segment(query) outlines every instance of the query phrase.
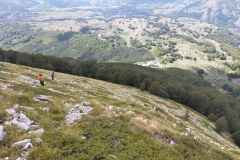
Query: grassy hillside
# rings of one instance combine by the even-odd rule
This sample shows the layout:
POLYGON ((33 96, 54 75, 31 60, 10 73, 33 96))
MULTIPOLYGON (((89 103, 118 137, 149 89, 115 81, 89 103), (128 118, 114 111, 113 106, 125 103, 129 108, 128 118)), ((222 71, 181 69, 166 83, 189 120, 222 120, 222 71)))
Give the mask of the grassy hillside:
POLYGON ((232 143, 227 134, 221 135, 217 134, 214 130, 214 124, 209 121, 204 117, 184 106, 169 100, 160 98, 134 88, 105 82, 88 78, 78 77, 56 72, 55 75, 55 80, 51 80, 51 71, 44 70, 1 62, 0 67, 0 97, 1 101, 0 106, 0 122, 6 135, 0 143, 0 156, 2 159, 6 157, 13 159, 20 157, 27 157, 27 159, 103 159, 176 159, 214 159, 218 160, 235 159, 240 156, 240 149, 232 143), (14 109, 17 113, 21 113, 25 115, 34 122, 28 130, 23 130, 10 123, 14 117, 6 109, 14 109), (87 111, 83 109, 77 112, 82 115, 80 119, 71 123, 65 119, 70 110, 76 114, 77 104, 84 104, 91 109, 87 111), (22 150, 22 147, 13 147, 15 142, 20 141, 26 139, 30 139, 34 147, 29 149, 22 150), (43 74, 45 78, 45 86, 40 86, 36 80, 39 73, 43 74), (50 103, 34 101, 36 97, 41 97, 40 94, 49 99, 50 103), (32 134, 37 130, 42 128, 44 131, 43 135, 32 134), (70 109, 75 106, 74 110, 70 109))

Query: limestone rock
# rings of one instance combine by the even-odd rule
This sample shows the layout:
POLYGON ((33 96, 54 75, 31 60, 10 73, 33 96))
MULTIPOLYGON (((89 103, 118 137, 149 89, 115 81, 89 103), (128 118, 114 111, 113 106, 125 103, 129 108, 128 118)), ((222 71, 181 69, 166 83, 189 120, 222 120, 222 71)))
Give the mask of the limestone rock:
POLYGON ((87 115, 89 111, 90 111, 94 108, 91 107, 89 102, 82 102, 81 104, 77 104, 73 107, 71 109, 66 116, 66 122, 67 124, 71 124, 75 122, 73 121, 80 119, 82 115, 87 115))
POLYGON ((176 128, 177 124, 175 123, 171 125, 174 126, 172 127, 176 128))
POLYGON ((48 90, 56 93, 63 94, 67 94, 61 91, 56 90, 52 88, 50 88, 48 90))
POLYGON ((23 147, 27 144, 31 142, 31 139, 24 139, 24 140, 16 142, 13 144, 12 143, 12 147, 16 147, 23 146, 23 147))
POLYGON ((15 110, 21 107, 19 104, 15 104, 17 105, 14 105, 13 109, 15 110))
POLYGON ((33 143, 28 142, 30 143, 28 143, 23 147, 23 151, 24 149, 25 151, 29 149, 29 148, 33 148, 35 147, 31 144, 33 143))
POLYGON ((44 95, 39 95, 41 96, 35 97, 33 99, 34 101, 39 102, 51 103, 51 101, 48 97, 44 95))
POLYGON ((44 141, 40 138, 36 138, 35 140, 34 138, 35 142, 39 142, 37 143, 44 141))
POLYGON ((30 131, 28 132, 29 134, 38 135, 42 135, 44 133, 44 129, 42 128, 34 131, 30 131))
POLYGON ((3 141, 4 137, 6 134, 7 133, 3 131, 3 126, 0 126, 0 141, 3 141))
POLYGON ((3 89, 8 90, 14 90, 10 87, 14 86, 9 84, 4 83, 0 83, 0 87, 3 89))
POLYGON ((135 113, 136 112, 134 112, 130 110, 130 111, 127 112, 127 114, 131 115, 135 113))
MULTIPOLYGON (((8 123, 11 125, 15 125, 19 127, 21 129, 25 130, 25 131, 29 130, 30 127, 33 122, 34 121, 32 121, 24 114, 22 113, 18 114, 20 113, 17 113, 13 114, 13 120, 10 122, 8 123)), ((17 112, 14 110, 12 108, 11 113, 14 113, 14 111, 17 112)), ((6 123, 5 123, 6 125, 8 124, 6 123)))
POLYGON ((44 110, 42 111, 49 112, 49 107, 45 107, 41 109, 44 110))
POLYGON ((19 157, 15 160, 25 160, 27 159, 19 157))
POLYGON ((36 79, 34 79, 28 76, 24 75, 20 75, 19 78, 19 80, 23 82, 28 84, 33 85, 39 84, 40 85, 38 80, 36 79))
POLYGON ((186 129, 190 134, 191 130, 191 129, 187 127, 186 129))
POLYGON ((16 114, 16 111, 13 109, 6 109, 6 111, 7 113, 12 115, 16 114))

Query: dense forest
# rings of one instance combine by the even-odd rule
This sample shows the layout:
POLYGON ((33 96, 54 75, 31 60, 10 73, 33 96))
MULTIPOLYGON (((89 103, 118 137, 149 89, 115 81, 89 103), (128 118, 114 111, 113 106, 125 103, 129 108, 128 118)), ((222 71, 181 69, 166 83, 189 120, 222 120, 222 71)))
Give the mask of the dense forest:
POLYGON ((35 54, 21 53, 11 50, 6 51, 1 49, 0 52, 0 61, 10 62, 11 63, 28 66, 76 75, 93 78, 119 84, 127 85, 141 89, 143 91, 147 91, 153 94, 164 98, 173 100, 189 107, 208 117, 208 119, 216 123, 216 130, 219 132, 229 131, 236 144, 240 146, 240 108, 239 101, 231 95, 226 95, 211 87, 211 84, 206 81, 200 76, 189 71, 173 68, 164 69, 160 70, 131 64, 121 63, 99 63, 92 61, 81 61, 71 58, 64 58, 66 57, 59 58, 52 56, 45 56, 41 54, 35 54))

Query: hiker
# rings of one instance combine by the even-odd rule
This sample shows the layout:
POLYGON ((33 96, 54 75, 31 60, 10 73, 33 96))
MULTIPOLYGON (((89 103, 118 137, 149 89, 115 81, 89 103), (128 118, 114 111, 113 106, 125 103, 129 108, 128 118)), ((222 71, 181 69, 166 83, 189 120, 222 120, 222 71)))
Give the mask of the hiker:
POLYGON ((41 85, 44 86, 44 78, 40 73, 38 78, 39 80, 41 85))
POLYGON ((54 73, 53 71, 51 75, 52 79, 53 81, 54 79, 54 73))

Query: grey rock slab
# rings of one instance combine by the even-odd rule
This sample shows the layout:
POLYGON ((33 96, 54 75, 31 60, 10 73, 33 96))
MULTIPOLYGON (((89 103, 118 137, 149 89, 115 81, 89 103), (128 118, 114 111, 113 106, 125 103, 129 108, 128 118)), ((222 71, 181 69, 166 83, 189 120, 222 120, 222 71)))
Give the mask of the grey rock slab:
POLYGON ((27 144, 31 142, 31 139, 24 139, 24 140, 16 142, 11 145, 12 147, 16 147, 23 146, 23 147, 27 144))
POLYGON ((51 103, 51 101, 47 96, 43 95, 39 95, 39 96, 33 98, 34 101, 39 102, 51 103))
POLYGON ((34 135, 40 135, 44 134, 44 129, 42 128, 34 131, 30 131, 27 133, 34 135))
POLYGON ((3 140, 6 134, 7 133, 2 130, 4 129, 3 126, 0 126, 0 141, 4 141, 3 140))

